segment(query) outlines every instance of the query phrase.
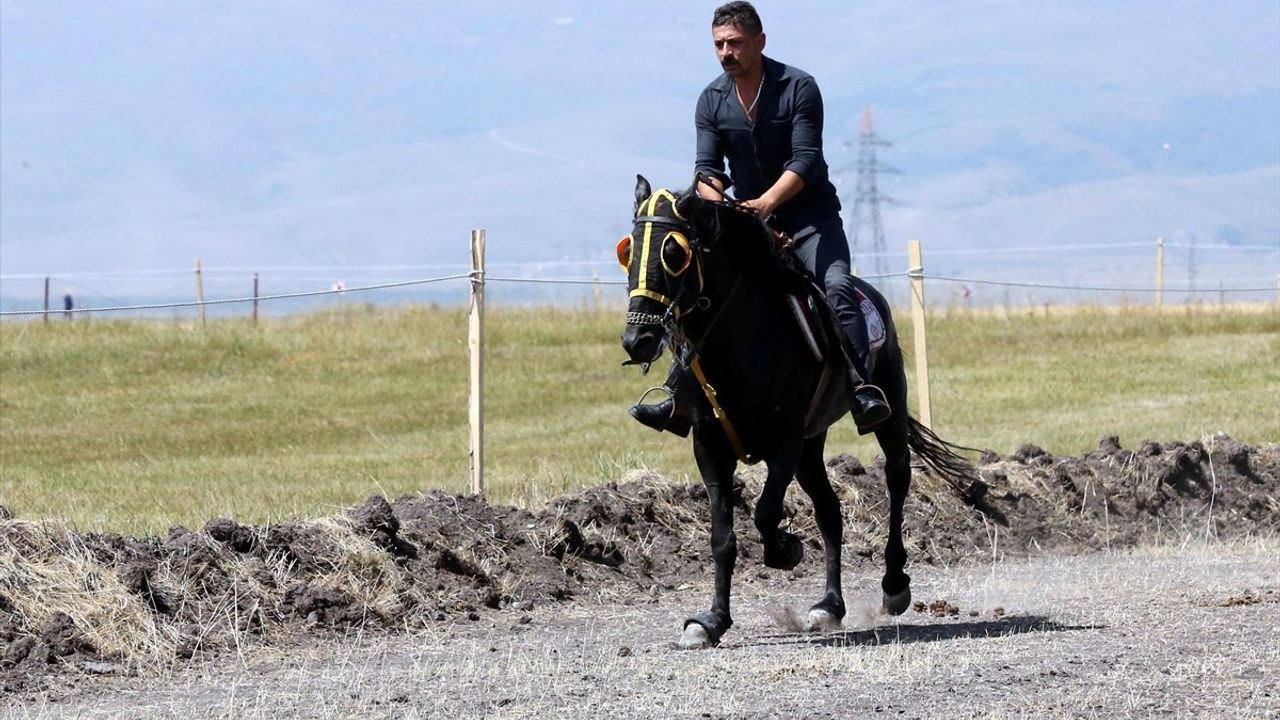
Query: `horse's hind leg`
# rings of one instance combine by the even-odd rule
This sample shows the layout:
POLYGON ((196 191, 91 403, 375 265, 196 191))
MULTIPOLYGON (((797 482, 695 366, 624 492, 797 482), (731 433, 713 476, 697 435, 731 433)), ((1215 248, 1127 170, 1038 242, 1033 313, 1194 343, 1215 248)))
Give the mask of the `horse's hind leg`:
MULTIPOLYGON (((885 552, 886 571, 882 581, 884 611, 892 615, 899 615, 909 607, 911 602, 910 577, 904 572, 907 556, 902 537, 903 510, 911 479, 910 454, 907 439, 908 418, 905 412, 896 412, 891 421, 877 429, 876 435, 885 457, 885 473, 890 502, 889 531, 885 552)), ((905 408, 905 401, 895 407, 905 408)))
POLYGON ((809 610, 807 623, 809 629, 824 631, 837 628, 846 613, 841 584, 841 555, 843 524, 838 498, 829 480, 823 458, 826 434, 807 440, 802 449, 797 478, 801 486, 812 501, 816 520, 824 542, 826 586, 823 598, 809 610))
POLYGON ((755 508, 754 520, 761 537, 763 548, 763 562, 767 567, 785 570, 790 570, 799 564, 803 558, 803 545, 795 535, 779 529, 783 517, 785 492, 795 474, 799 440, 797 436, 796 444, 783 449, 768 461, 768 473, 765 484, 755 508))

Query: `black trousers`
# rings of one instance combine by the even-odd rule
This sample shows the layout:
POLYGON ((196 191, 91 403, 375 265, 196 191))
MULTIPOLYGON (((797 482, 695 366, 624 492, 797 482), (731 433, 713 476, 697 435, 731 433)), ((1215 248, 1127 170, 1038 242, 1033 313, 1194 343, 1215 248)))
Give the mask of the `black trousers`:
POLYGON ((855 285, 852 277, 849 246, 840 217, 833 214, 805 225, 791 235, 796 243, 794 253, 823 290, 848 338, 854 369, 865 383, 870 381, 868 371, 870 351, 865 322, 856 294, 855 285))

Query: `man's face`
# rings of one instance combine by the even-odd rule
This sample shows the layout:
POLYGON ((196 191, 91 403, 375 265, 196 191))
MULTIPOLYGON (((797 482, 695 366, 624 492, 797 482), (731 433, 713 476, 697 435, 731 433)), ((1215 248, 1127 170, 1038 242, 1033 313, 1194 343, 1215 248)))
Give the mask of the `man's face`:
POLYGON ((752 35, 735 25, 713 27, 713 39, 718 60, 726 73, 735 78, 752 73, 760 65, 765 42, 765 33, 752 35))

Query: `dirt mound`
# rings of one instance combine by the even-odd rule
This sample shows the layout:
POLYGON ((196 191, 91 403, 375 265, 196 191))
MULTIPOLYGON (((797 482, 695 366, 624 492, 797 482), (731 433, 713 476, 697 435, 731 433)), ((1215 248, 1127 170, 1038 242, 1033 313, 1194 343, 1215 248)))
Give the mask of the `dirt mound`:
MULTIPOLYGON (((59 663, 101 673, 143 671, 288 627, 410 626, 508 611, 515 622, 534 605, 586 596, 639 601, 711 572, 705 490, 700 486, 673 485, 654 473, 634 472, 615 484, 561 497, 537 513, 436 492, 389 501, 378 496, 337 516, 258 527, 214 519, 197 533, 177 526, 163 539, 72 533, 59 524, 0 519, 0 686, 13 687, 59 663)), ((1046 550, 1083 551, 1195 536, 1223 538, 1280 530, 1280 447, 1252 448, 1220 435, 1204 443, 1144 443, 1136 450, 1124 450, 1116 438, 1104 438, 1096 452, 1060 458, 1028 444, 1005 460, 987 452, 980 467, 982 480, 960 489, 918 472, 907 507, 906 536, 913 563, 938 563, 1046 550)), ((854 458, 839 455, 827 463, 846 516, 846 564, 876 573, 886 533, 887 501, 881 464, 865 468, 854 458)), ((741 578, 768 578, 749 513, 763 481, 762 468, 750 468, 734 484, 741 578)), ((821 573, 821 547, 806 497, 794 489, 788 496, 786 525, 804 538, 808 551, 795 575, 821 573)))

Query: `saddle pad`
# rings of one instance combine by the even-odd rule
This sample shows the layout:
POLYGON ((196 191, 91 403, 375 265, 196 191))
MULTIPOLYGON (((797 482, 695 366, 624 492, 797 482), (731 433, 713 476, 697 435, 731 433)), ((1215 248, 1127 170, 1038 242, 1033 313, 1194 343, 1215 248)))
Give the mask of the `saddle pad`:
POLYGON ((855 289, 855 295, 864 318, 867 329, 867 337, 870 350, 874 352, 884 345, 886 338, 886 331, 883 319, 875 305, 861 290, 855 289))
MULTIPOLYGON (((810 305, 811 299, 787 294, 788 302, 811 352, 820 363, 823 359, 822 344, 819 340, 823 335, 816 313, 810 305)), ((871 352, 879 350, 886 341, 886 331, 883 319, 872 300, 855 288, 855 296, 866 323, 868 345, 871 352)))

